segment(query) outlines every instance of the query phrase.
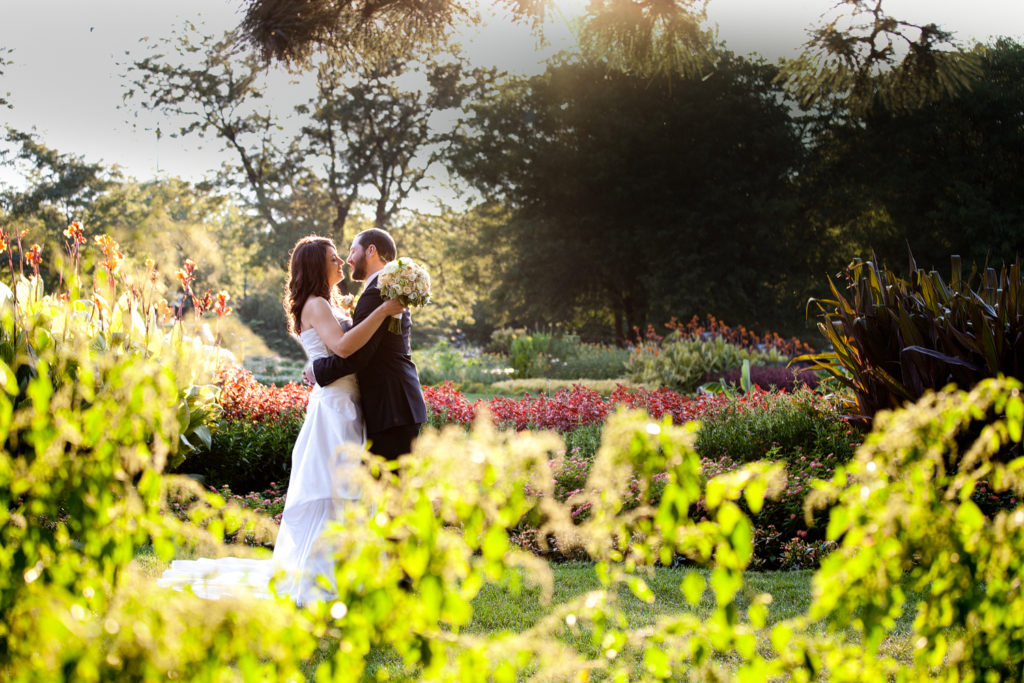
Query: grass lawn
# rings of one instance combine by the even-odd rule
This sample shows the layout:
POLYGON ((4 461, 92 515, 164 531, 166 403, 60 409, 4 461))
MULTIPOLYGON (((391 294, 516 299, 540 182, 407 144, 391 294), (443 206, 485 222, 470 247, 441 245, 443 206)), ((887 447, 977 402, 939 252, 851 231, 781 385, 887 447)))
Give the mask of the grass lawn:
MULTIPOLYGON (((542 603, 539 589, 525 589, 518 592, 496 585, 486 585, 474 601, 474 617, 466 632, 480 634, 493 634, 522 631, 532 626, 555 607, 601 587, 591 564, 587 563, 551 564, 554 580, 554 592, 551 604, 542 603)), ((768 619, 769 625, 804 613, 810 604, 812 571, 795 571, 748 572, 738 602, 741 611, 754 596, 766 592, 773 596, 768 619)), ((700 570, 685 568, 657 568, 647 581, 655 596, 654 602, 650 604, 640 601, 624 588, 619 597, 630 626, 634 628, 653 624, 660 617, 694 609, 685 602, 679 587, 686 573, 700 570)), ((411 677, 398 656, 386 647, 371 652, 367 661, 367 680, 374 680, 378 673, 385 674, 392 681, 411 677)), ((911 615, 905 615, 883 646, 883 653, 908 662, 912 656, 910 637, 911 615)), ((150 554, 142 553, 136 559, 136 566, 147 575, 156 578, 166 566, 150 554)), ((332 656, 337 646, 336 642, 325 639, 309 664, 308 672, 311 677, 318 663, 332 656)), ((570 634, 565 635, 582 654, 596 655, 596 650, 585 633, 570 634)), ((710 590, 696 609, 699 614, 710 614, 713 608, 710 590)))

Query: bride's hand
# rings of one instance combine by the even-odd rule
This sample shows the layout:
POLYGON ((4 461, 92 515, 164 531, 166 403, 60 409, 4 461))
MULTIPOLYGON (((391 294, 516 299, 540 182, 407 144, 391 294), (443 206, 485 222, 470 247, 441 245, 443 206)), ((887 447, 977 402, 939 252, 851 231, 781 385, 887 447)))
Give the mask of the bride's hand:
POLYGON ((384 302, 381 307, 388 316, 397 315, 402 313, 406 310, 404 304, 398 299, 389 299, 384 302))

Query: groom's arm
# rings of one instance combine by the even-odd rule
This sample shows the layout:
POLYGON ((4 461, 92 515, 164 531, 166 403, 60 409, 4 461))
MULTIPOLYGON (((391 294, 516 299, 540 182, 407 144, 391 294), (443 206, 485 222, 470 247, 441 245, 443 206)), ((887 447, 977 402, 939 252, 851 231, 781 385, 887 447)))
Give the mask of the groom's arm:
MULTIPOLYGON (((317 384, 325 386, 343 376, 354 373, 363 368, 373 356, 387 332, 387 324, 381 324, 366 343, 362 347, 345 358, 332 354, 326 357, 318 359, 313 362, 313 371, 317 384)), ((384 303, 378 289, 374 288, 363 293, 360 297, 353 315, 353 323, 357 324, 366 318, 378 307, 384 303)))

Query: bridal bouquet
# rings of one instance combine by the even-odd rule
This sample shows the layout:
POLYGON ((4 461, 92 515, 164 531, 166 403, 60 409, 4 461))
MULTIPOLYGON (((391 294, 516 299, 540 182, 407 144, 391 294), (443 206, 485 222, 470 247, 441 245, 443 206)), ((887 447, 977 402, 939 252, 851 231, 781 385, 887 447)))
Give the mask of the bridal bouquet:
MULTIPOLYGON (((421 306, 430 302, 430 276, 424 267, 415 263, 411 258, 397 258, 384 266, 378 277, 378 285, 382 296, 386 299, 399 299, 405 306, 421 306)), ((389 322, 389 331, 397 333, 401 333, 401 316, 393 316, 389 322)))

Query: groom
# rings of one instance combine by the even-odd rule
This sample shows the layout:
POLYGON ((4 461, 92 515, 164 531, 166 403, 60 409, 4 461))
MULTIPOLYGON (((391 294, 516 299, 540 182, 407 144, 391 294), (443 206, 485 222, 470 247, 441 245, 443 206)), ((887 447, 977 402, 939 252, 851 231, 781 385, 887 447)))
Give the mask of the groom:
MULTIPOLYGON (((370 451, 391 461, 411 451, 411 445, 426 417, 426 409, 417 370, 411 359, 410 340, 411 314, 407 311, 402 314, 400 334, 388 331, 388 322, 383 323, 362 348, 345 358, 333 355, 315 360, 311 369, 317 384, 324 386, 347 374, 356 373, 359 383, 370 451)), ((365 282, 353 315, 353 324, 358 324, 383 302, 377 281, 380 270, 397 256, 396 244, 387 232, 379 229, 369 229, 358 234, 353 240, 347 261, 352 270, 352 280, 365 282)))

